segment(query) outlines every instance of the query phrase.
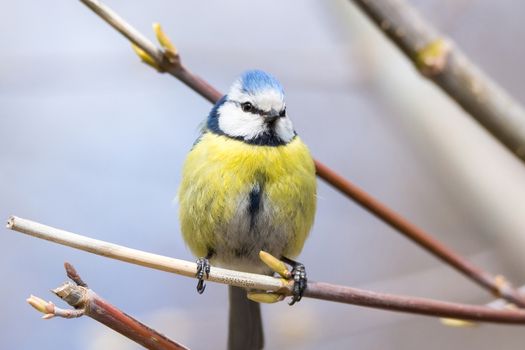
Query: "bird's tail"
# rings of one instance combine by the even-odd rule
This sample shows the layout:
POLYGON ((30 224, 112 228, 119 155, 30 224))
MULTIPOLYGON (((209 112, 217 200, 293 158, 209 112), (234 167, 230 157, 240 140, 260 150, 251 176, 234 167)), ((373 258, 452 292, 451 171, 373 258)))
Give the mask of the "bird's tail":
POLYGON ((259 303, 254 302, 248 299, 245 290, 237 287, 229 286, 229 303, 230 307, 229 314, 229 323, 228 346, 228 350, 257 350, 262 349, 264 345, 264 341, 262 321, 260 307, 259 303))

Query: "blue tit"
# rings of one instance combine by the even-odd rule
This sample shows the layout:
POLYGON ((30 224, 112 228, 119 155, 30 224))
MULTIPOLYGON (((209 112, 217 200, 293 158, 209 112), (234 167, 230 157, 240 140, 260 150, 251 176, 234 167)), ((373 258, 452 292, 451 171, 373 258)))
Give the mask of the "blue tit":
MULTIPOLYGON (((205 127, 188 155, 183 168, 183 175, 178 195, 180 221, 183 238, 195 256, 201 257, 198 261, 198 292, 204 291, 203 277, 209 272, 209 264, 248 272, 268 274, 272 272, 259 260, 259 251, 264 250, 290 264, 295 278, 294 292, 292 303, 299 300, 306 285, 304 266, 291 260, 300 253, 313 223, 316 205, 316 179, 314 162, 308 149, 296 133, 286 110, 283 88, 276 78, 261 70, 252 70, 246 72, 234 82, 226 95, 220 99, 210 112, 205 127)), ((229 348, 262 348, 262 328, 259 305, 247 299, 245 290, 230 287, 230 331, 229 348), (242 333, 241 328, 251 335, 252 343, 235 344, 233 332, 242 333)))

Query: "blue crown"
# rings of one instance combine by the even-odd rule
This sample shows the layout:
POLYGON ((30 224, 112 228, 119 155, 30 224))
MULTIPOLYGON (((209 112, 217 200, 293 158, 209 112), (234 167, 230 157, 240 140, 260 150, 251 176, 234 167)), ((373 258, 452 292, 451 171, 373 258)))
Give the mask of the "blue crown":
POLYGON ((284 95, 284 90, 282 86, 278 80, 270 74, 265 72, 261 70, 251 70, 244 72, 240 78, 241 85, 243 92, 250 94, 255 94, 262 91, 271 89, 278 91, 282 95, 284 95))

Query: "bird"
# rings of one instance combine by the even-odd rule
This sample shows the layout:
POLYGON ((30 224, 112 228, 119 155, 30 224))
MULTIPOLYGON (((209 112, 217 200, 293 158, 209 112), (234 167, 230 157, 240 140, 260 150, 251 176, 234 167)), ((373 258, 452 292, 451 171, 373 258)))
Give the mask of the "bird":
MULTIPOLYGON (((211 266, 223 267, 251 273, 273 274, 259 258, 259 252, 263 250, 281 259, 292 267, 292 274, 294 281, 291 305, 300 300, 306 287, 307 280, 304 265, 293 260, 301 251, 313 224, 316 208, 316 179, 314 162, 308 148, 295 131, 286 108, 284 89, 279 81, 272 75, 261 70, 248 70, 236 79, 226 94, 212 108, 198 138, 193 145, 183 165, 182 178, 178 193, 180 227, 183 238, 193 254, 197 257, 197 292, 202 293, 205 288, 204 279, 209 275, 211 266)), ((246 298, 246 290, 229 286, 230 307, 228 349, 260 349, 265 345, 259 304, 246 298)))

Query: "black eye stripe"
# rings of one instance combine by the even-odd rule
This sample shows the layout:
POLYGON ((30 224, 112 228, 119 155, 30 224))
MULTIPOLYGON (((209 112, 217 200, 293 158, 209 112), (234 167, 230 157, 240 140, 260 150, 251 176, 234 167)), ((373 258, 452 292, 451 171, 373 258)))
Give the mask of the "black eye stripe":
POLYGON ((254 106, 251 112, 252 113, 257 114, 262 116, 270 114, 269 113, 255 107, 254 106))
POLYGON ((251 107, 250 106, 249 110, 245 110, 246 107, 244 107, 247 102, 242 103, 238 102, 235 102, 236 105, 240 107, 243 111, 248 113, 257 114, 263 116, 269 115, 269 113, 257 108, 250 103, 248 102, 249 103, 251 107))
MULTIPOLYGON (((249 113, 255 114, 263 116, 269 116, 271 112, 267 112, 263 110, 259 109, 252 104, 248 102, 241 103, 235 101, 234 103, 241 108, 244 112, 249 113), (249 111, 245 110, 244 104, 245 105, 247 103, 251 106, 249 111)), ((286 116, 286 107, 285 107, 280 111, 279 116, 282 117, 286 116)))

